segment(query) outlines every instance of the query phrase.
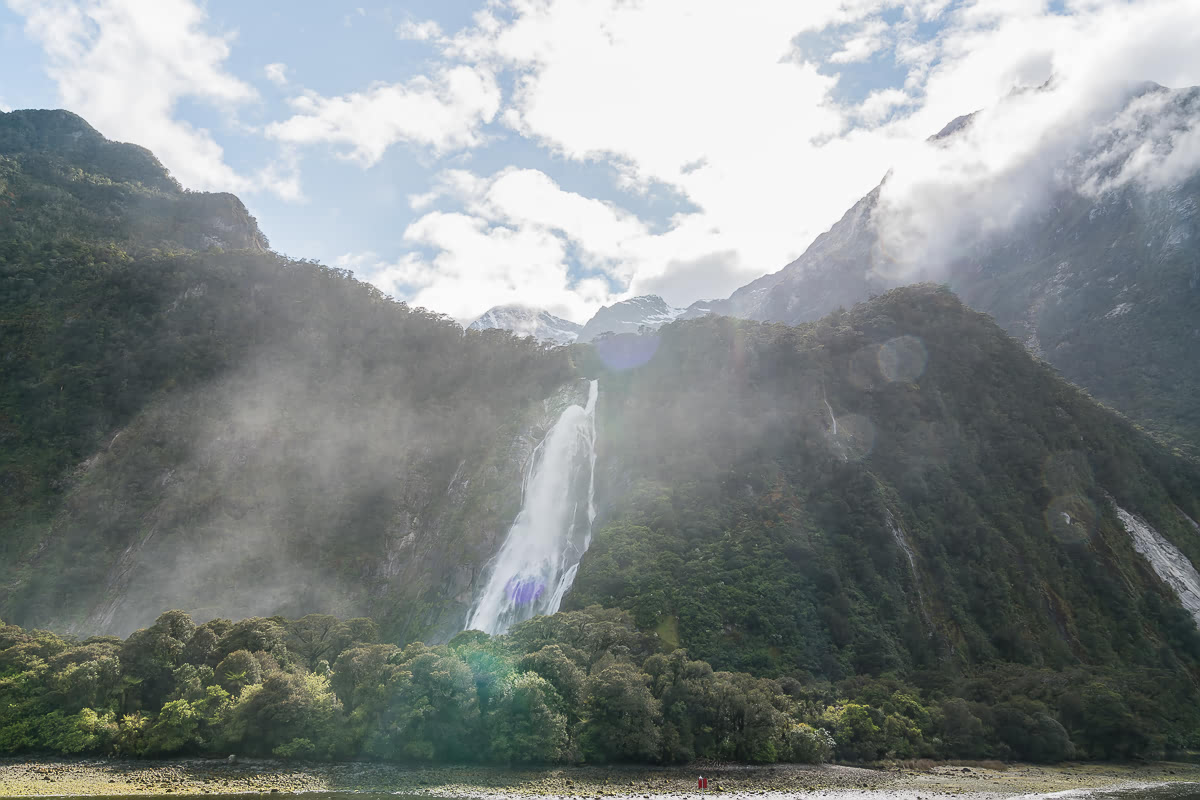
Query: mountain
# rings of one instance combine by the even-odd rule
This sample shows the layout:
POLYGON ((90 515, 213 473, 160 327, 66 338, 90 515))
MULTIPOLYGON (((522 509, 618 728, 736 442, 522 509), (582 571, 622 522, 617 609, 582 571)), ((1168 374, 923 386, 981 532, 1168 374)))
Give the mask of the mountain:
POLYGON ((669 306, 662 298, 655 295, 637 296, 608 306, 602 306, 584 326, 579 335, 579 342, 588 342, 605 333, 635 333, 642 329, 654 330, 679 317, 685 310, 669 306))
POLYGON ((77 237, 143 245, 201 250, 211 247, 265 251, 270 244, 237 196, 226 193, 185 192, 151 153, 141 147, 108 141, 78 116, 66 111, 0 111, 0 224, 0 235, 10 242, 47 234, 57 239, 77 237))
POLYGON ((607 306, 603 306, 582 326, 554 316, 545 311, 518 305, 498 306, 491 309, 468 326, 471 330, 501 329, 510 331, 520 336, 533 336, 536 340, 565 344, 590 341, 605 333, 636 333, 641 329, 654 330, 678 318, 690 318, 708 313, 708 309, 699 304, 683 309, 671 307, 660 296, 649 295, 636 297, 607 306))
MULTIPOLYGON (((441 316, 394 301, 343 271, 275 255, 235 198, 181 192, 145 151, 107 142, 70 114, 17 112, 0 117, 5 214, 0 232, 0 618, 25 627, 126 635, 176 607, 228 634, 224 618, 322 613, 373 618, 384 641, 411 645, 402 660, 427 659, 414 641, 449 641, 472 620, 500 632, 513 611, 569 609, 511 632, 530 657, 556 645, 568 661, 584 640, 596 645, 586 685, 657 687, 671 675, 735 669, 778 680, 778 692, 872 722, 838 721, 839 754, 921 753, 919 725, 952 743, 949 753, 1012 755, 1035 727, 1102 757, 1195 747, 1200 726, 1200 574, 1200 468, 1089 397, 985 315, 937 284, 900 288, 795 327, 706 314, 692 320, 653 297, 604 308, 590 343, 552 348, 502 330, 465 330, 441 316), (908 750, 855 741, 885 729, 908 750), (548 577, 538 571, 549 552, 562 556, 548 577), (615 325, 657 328, 652 336, 616 330, 615 325), (519 534, 534 552, 505 543, 519 534)), ((824 242, 822 265, 858 246, 870 203, 824 242)), ((1091 226, 1103 246, 1144 223, 1113 207, 1109 226, 1091 226)), ((1150 293, 1176 258, 1169 247, 1137 281, 1150 293)), ((1061 309, 1046 302, 1044 324, 1099 290, 1094 280, 1061 309)), ((174 624, 168 620, 131 637, 136 646, 174 624)), ((468 667, 448 665, 469 686, 468 667)))
POLYGON ((458 631, 470 605, 471 587, 519 508, 522 465, 560 406, 574 397, 567 358, 501 331, 464 331, 455 323, 387 299, 342 271, 272 254, 241 203, 231 196, 183 192, 146 150, 108 142, 76 116, 61 112, 14 112, 0 116, 0 182, 5 209, 0 223, 0 618, 33 626, 125 633, 150 622, 166 606, 187 608, 204 617, 303 612, 313 608, 378 617, 391 634, 419 636, 458 631))
MULTIPOLYGON (((1041 665, 1158 659, 1142 614, 1127 632, 1118 609, 1171 599, 1174 594, 1142 557, 1122 510, 1143 520, 1195 564, 1199 563, 1200 470, 1176 458, 1037 361, 984 315, 970 310, 944 288, 924 286, 893 290, 867 303, 794 328, 713 317, 663 327, 654 357, 638 370, 602 371, 599 437, 603 450, 595 491, 604 500, 593 547, 583 560, 569 604, 625 607, 645 626, 658 628, 721 668, 807 672, 831 676, 1000 660, 1041 665)), ((1180 607, 1163 627, 1196 625, 1180 607)))
MULTIPOLYGON (((1200 173, 1184 171, 1164 186, 1150 188, 1135 180, 1113 180, 1139 167, 1149 152, 1168 152, 1181 133, 1200 123, 1200 89, 1170 90, 1151 85, 1140 89, 1079 148, 1062 151, 1055 162, 1038 166, 1047 175, 1063 175, 1015 223, 990 233, 966 236, 945 253, 918 263, 907 262, 894 245, 913 232, 897 224, 885 200, 887 180, 850 209, 829 231, 818 237, 803 255, 776 273, 759 278, 716 305, 721 312, 752 319, 792 324, 813 320, 904 283, 920 280, 947 282, 971 306, 992 315, 1011 334, 1071 380, 1173 444, 1194 453, 1200 445, 1200 375, 1194 355, 1200 343, 1200 261, 1200 173)), ((934 140, 951 139, 978 122, 971 114, 952 122, 934 140)), ((925 198, 933 207, 946 207, 955 198, 948 189, 925 198)))
POLYGON ((531 336, 537 340, 557 344, 569 344, 575 342, 582 329, 581 325, 552 315, 545 311, 518 305, 494 306, 467 327, 471 330, 479 330, 498 329, 510 331, 520 336, 531 336))

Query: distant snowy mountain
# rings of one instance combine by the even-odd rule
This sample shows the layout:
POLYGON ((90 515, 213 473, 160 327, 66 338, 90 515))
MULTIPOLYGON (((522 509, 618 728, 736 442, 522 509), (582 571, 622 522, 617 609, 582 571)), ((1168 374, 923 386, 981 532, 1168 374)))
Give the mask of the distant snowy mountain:
POLYGON ((560 318, 542 310, 516 305, 508 305, 491 308, 467 327, 472 330, 501 329, 510 331, 520 336, 531 336, 540 341, 561 344, 569 344, 575 342, 582 328, 579 324, 560 318))
POLYGON ((653 330, 679 318, 686 310, 670 306, 661 298, 655 295, 647 295, 633 298, 600 308, 596 313, 583 327, 579 334, 578 340, 582 342, 590 341, 605 332, 620 333, 635 333, 643 327, 653 330))

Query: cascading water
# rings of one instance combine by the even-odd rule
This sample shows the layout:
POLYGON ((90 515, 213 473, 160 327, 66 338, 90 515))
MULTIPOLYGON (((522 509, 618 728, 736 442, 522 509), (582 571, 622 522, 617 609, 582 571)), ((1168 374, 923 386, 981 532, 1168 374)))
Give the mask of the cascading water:
POLYGON ((909 565, 914 587, 917 594, 917 604, 922 618, 932 635, 933 629, 933 624, 925 607, 920 575, 917 568, 915 552, 910 544, 904 531, 889 509, 886 519, 889 529, 894 539, 905 555, 909 565))
POLYGON ((466 628, 499 635, 515 624, 538 615, 555 613, 576 575, 580 559, 589 546, 594 518, 595 410, 598 394, 598 381, 592 379, 585 408, 574 404, 566 408, 534 452, 525 480, 522 507, 491 567, 490 577, 467 617, 466 628))
POLYGON ((828 401, 824 391, 824 387, 822 387, 823 400, 829 415, 832 427, 832 434, 837 437, 838 431, 838 424, 832 408, 828 401))

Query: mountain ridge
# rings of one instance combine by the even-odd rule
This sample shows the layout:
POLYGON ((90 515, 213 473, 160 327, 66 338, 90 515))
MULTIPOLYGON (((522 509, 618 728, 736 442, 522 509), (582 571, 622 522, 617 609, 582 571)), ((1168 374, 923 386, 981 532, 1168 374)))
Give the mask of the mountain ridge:
POLYGON ((670 306, 658 295, 641 295, 601 307, 585 324, 579 334, 579 342, 589 342, 604 334, 636 333, 642 329, 653 330, 678 318, 685 310, 670 306))
MULTIPOLYGON (((1180 383, 1173 378, 1175 365, 1186 364, 1200 334, 1186 321, 1200 317, 1200 278, 1193 258, 1200 235, 1200 176, 1193 172, 1169 187, 1151 190, 1131 183, 1090 196, 1070 186, 1056 190, 1037 211, 1011 229, 974 242, 944 264, 898 266, 879 234, 876 217, 887 179, 858 202, 798 258, 778 271, 758 278, 712 306, 732 316, 791 324, 812 320, 913 280, 949 281, 969 305, 994 315, 1003 327, 1078 384, 1176 446, 1194 454, 1200 444, 1200 412, 1191 400, 1197 387, 1195 369, 1180 383)), ((1168 112, 1200 125, 1200 88, 1172 90, 1148 83, 1131 92, 1130 104, 1148 96, 1162 98, 1168 112)), ((933 138, 943 141, 958 135, 978 117, 971 113, 955 120, 933 138)), ((1143 128, 1154 130, 1155 116, 1130 105, 1118 113, 1133 114, 1143 128)), ((1089 156, 1077 153, 1059 167, 1068 171, 1089 156)), ((1103 174, 1119 174, 1120 160, 1103 174)), ((1101 138, 1097 148, 1112 144, 1101 138)))
POLYGON ((546 311, 517 304, 492 307, 466 327, 470 330, 500 329, 510 331, 520 336, 531 336, 540 341, 551 342, 555 344, 569 344, 576 341, 583 326, 553 315, 546 311))
POLYGON ((53 227, 57 235, 74 234, 142 245, 202 250, 211 247, 268 251, 269 243, 240 199, 231 193, 186 192, 151 152, 137 145, 109 141, 79 116, 67 111, 17 110, 0 114, 0 205, 8 211, 0 220, 0 234, 14 236, 30 226, 45 230, 53 227), (26 193, 33 205, 14 201, 26 193))
MULTIPOLYGON (((594 534, 563 603, 567 614, 541 618, 528 635, 549 640, 576 623, 603 635, 627 612, 639 636, 709 661, 713 669, 745 671, 796 687, 919 684, 967 725, 994 730, 1005 707, 1021 722, 1046 714, 1098 755, 1192 746, 1200 726, 1200 631, 1153 552, 1200 564, 1200 469, 1096 402, 943 285, 901 287, 795 326, 660 308, 661 299, 633 306, 672 318, 651 332, 618 332, 565 348, 495 330, 464 331, 450 319, 396 302, 342 271, 257 248, 195 247, 210 223, 204 206, 137 181, 80 181, 60 153, 0 152, 15 215, 0 220, 0 438, 0 617, 25 626, 126 634, 179 607, 223 629, 222 617, 295 617, 312 612, 370 616, 390 642, 455 641, 523 504, 523 485, 550 430, 597 382, 594 534), (1113 712, 1101 726, 1086 708, 1113 712), (138 201, 111 212, 112 197, 138 201)), ((819 250, 840 258, 861 245, 862 209, 819 250)))

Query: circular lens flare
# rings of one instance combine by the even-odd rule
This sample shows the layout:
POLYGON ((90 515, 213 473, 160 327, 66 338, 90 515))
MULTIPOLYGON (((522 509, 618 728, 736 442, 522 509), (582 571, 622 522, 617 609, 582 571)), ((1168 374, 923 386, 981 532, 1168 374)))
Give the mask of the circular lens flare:
POLYGON ((616 334, 595 340, 593 344, 597 355, 607 368, 614 370, 627 370, 642 366, 650 361, 657 351, 660 341, 658 334, 639 335, 633 334, 616 334))
POLYGON ((909 335, 905 335, 892 339, 880 346, 878 356, 880 372, 888 381, 899 382, 911 382, 920 377, 926 366, 928 355, 925 347, 919 338, 909 335))

